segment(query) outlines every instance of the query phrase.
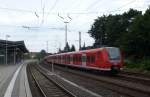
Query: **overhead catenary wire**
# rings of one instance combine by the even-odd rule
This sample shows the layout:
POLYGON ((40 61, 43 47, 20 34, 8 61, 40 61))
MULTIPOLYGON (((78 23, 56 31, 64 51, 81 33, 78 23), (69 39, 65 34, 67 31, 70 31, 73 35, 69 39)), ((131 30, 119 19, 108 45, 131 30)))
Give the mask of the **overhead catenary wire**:
POLYGON ((48 16, 55 7, 56 7, 57 3, 59 0, 55 0, 54 4, 52 6, 48 12, 47 16, 48 18, 48 16))
POLYGON ((96 5, 99 4, 100 1, 103 1, 101 0, 96 0, 96 1, 89 5, 85 10, 89 10, 90 9, 96 5))
MULTIPOLYGON (((21 9, 16 9, 6 8, 0 7, 0 9, 13 11, 26 12, 34 13, 38 18, 39 16, 37 13, 43 14, 41 13, 50 14, 56 15, 59 13, 55 12, 50 12, 50 13, 45 11, 43 12, 37 12, 39 11, 36 12, 31 10, 21 9)), ((83 15, 81 14, 91 15, 89 14, 94 14, 99 15, 97 14, 102 14, 105 12, 102 12, 98 11, 100 12, 96 11, 98 12, 94 11, 96 12, 93 11, 91 12, 70 12, 69 14, 73 15, 76 14, 83 15)), ((125 4, 121 6, 116 9, 108 11, 107 9, 106 13, 108 13, 117 12, 121 10, 121 8, 122 8, 138 0, 131 0, 131 1, 126 4, 125 4)), ((11 26, 7 25, 0 25, 0 26, 11 27, 22 27, 20 26, 13 26, 9 25, 11 26)), ((53 7, 50 8, 54 8, 55 5, 56 7, 56 5, 58 1, 59 0, 56 0, 53 6, 53 7)), ((62 13, 59 14, 66 14, 66 15, 69 13, 62 12, 62 13)), ((86 7, 88 8, 89 7, 90 9, 90 6, 86 7)), ((31 28, 35 28, 33 27, 28 27, 31 28)), ((91 5, 95 3, 93 1, 93 3, 91 5)), ((75 18, 74 20, 76 20, 75 18)), ((97 1, 98 2, 97 0, 95 2, 97 1)))
POLYGON ((54 4, 52 6, 48 12, 47 11, 47 16, 45 17, 45 21, 47 21, 47 19, 51 12, 55 7, 57 3, 59 0, 55 0, 54 4))
MULTIPOLYGON (((138 0, 132 0, 127 3, 119 7, 109 11, 110 10, 105 11, 105 13, 109 13, 109 14, 113 12, 116 12, 121 11, 122 8, 128 6, 128 5, 133 3, 138 0)), ((94 13, 100 14, 100 13, 104 14, 104 12, 96 12, 94 13)), ((79 24, 81 25, 83 24, 79 24)), ((93 2, 93 4, 94 4, 94 3, 93 2)), ((90 13, 90 12, 89 11, 89 13, 90 13)), ((85 23, 84 22, 84 24, 85 24, 85 23)), ((81 27, 82 26, 80 26, 80 27, 81 27)))
POLYGON ((44 23, 45 10, 45 2, 42 0, 41 1, 41 6, 42 16, 40 26, 44 23))
MULTIPOLYGON (((34 10, 22 9, 16 9, 12 8, 0 7, 0 9, 5 10, 12 11, 23 12, 34 13, 35 15, 35 11, 34 10)), ((89 12, 66 12, 68 13, 65 12, 59 12, 61 14, 69 14, 67 13, 74 15, 72 14, 95 14, 102 13, 104 12, 96 11, 91 11, 89 12)), ((128 3, 113 10, 109 10, 111 11, 107 10, 106 12, 114 12, 119 10, 117 9, 120 9, 138 0, 133 0, 129 2, 128 3)), ((58 13, 58 12, 54 12, 44 11, 44 15, 45 14, 51 15, 49 14, 53 15, 57 15, 58 13)), ((42 11, 36 11, 36 15, 38 13, 43 14, 43 9, 42 7, 42 11)), ((86 8, 86 10, 91 7, 89 6, 86 8)), ((55 4, 53 6, 57 4, 55 2, 55 4)), ((57 0, 57 1, 58 1, 59 0, 57 0)), ((97 1, 98 0, 96 0, 96 1, 97 1)), ((94 3, 93 2, 93 4, 94 4, 94 3)), ((92 4, 91 3, 91 5, 92 5, 92 4)))

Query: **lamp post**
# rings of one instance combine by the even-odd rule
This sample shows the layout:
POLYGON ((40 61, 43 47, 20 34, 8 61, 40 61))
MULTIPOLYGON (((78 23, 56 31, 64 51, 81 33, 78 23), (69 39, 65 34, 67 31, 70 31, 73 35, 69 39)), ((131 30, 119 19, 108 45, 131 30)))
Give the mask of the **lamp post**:
POLYGON ((8 54, 7 49, 7 43, 8 39, 10 36, 11 35, 6 35, 5 39, 6 37, 6 66, 7 64, 7 52, 8 54))
POLYGON ((49 45, 49 41, 46 41, 46 51, 48 55, 48 53, 49 47, 48 49, 49 45))
POLYGON ((16 47, 14 47, 14 64, 16 64, 16 47))
MULTIPOLYGON (((0 58, 4 59, 3 58, 6 56, 1 54, 0 54, 0 58)), ((0 64, 6 62, 2 60, 3 61, 0 60, 0 64)))

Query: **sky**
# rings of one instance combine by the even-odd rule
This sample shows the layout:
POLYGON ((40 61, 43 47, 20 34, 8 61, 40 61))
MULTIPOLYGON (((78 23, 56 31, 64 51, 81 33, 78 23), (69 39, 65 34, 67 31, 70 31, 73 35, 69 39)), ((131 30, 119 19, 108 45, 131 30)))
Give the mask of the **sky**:
POLYGON ((77 50, 78 50, 79 44, 79 35, 78 33, 80 30, 82 39, 81 41, 81 45, 86 44, 84 45, 89 46, 94 43, 94 39, 90 37, 91 36, 87 33, 89 29, 90 31, 91 26, 94 22, 95 19, 99 16, 111 14, 120 14, 132 8, 143 11, 143 12, 147 9, 150 4, 150 0, 0 0, 0 39, 6 39, 6 35, 10 35, 11 36, 7 39, 13 41, 17 41, 24 40, 25 43, 28 50, 32 52, 37 52, 42 50, 40 49, 44 49, 52 53, 57 52, 59 48, 63 49, 65 45, 65 26, 64 22, 69 22, 67 25, 68 37, 67 35, 69 45, 70 45, 74 44, 77 50))

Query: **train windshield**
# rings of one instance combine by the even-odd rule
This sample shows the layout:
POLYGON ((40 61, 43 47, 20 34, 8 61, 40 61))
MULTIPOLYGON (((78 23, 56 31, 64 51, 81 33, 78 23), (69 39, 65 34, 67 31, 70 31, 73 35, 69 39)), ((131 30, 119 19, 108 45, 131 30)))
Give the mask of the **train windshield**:
POLYGON ((109 59, 112 60, 120 60, 121 56, 120 54, 120 50, 117 48, 112 47, 110 48, 106 48, 108 53, 109 59))

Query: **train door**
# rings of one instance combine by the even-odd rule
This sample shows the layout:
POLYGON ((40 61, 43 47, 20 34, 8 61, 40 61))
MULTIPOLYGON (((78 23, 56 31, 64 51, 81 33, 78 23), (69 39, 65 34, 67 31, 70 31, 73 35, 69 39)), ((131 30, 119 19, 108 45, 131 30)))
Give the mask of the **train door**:
POLYGON ((73 55, 70 55, 70 64, 73 64, 73 55))
POLYGON ((82 62, 82 66, 85 67, 86 65, 86 54, 82 54, 82 59, 81 57, 82 62))
POLYGON ((60 62, 62 65, 63 61, 63 56, 61 54, 61 60, 60 62))

